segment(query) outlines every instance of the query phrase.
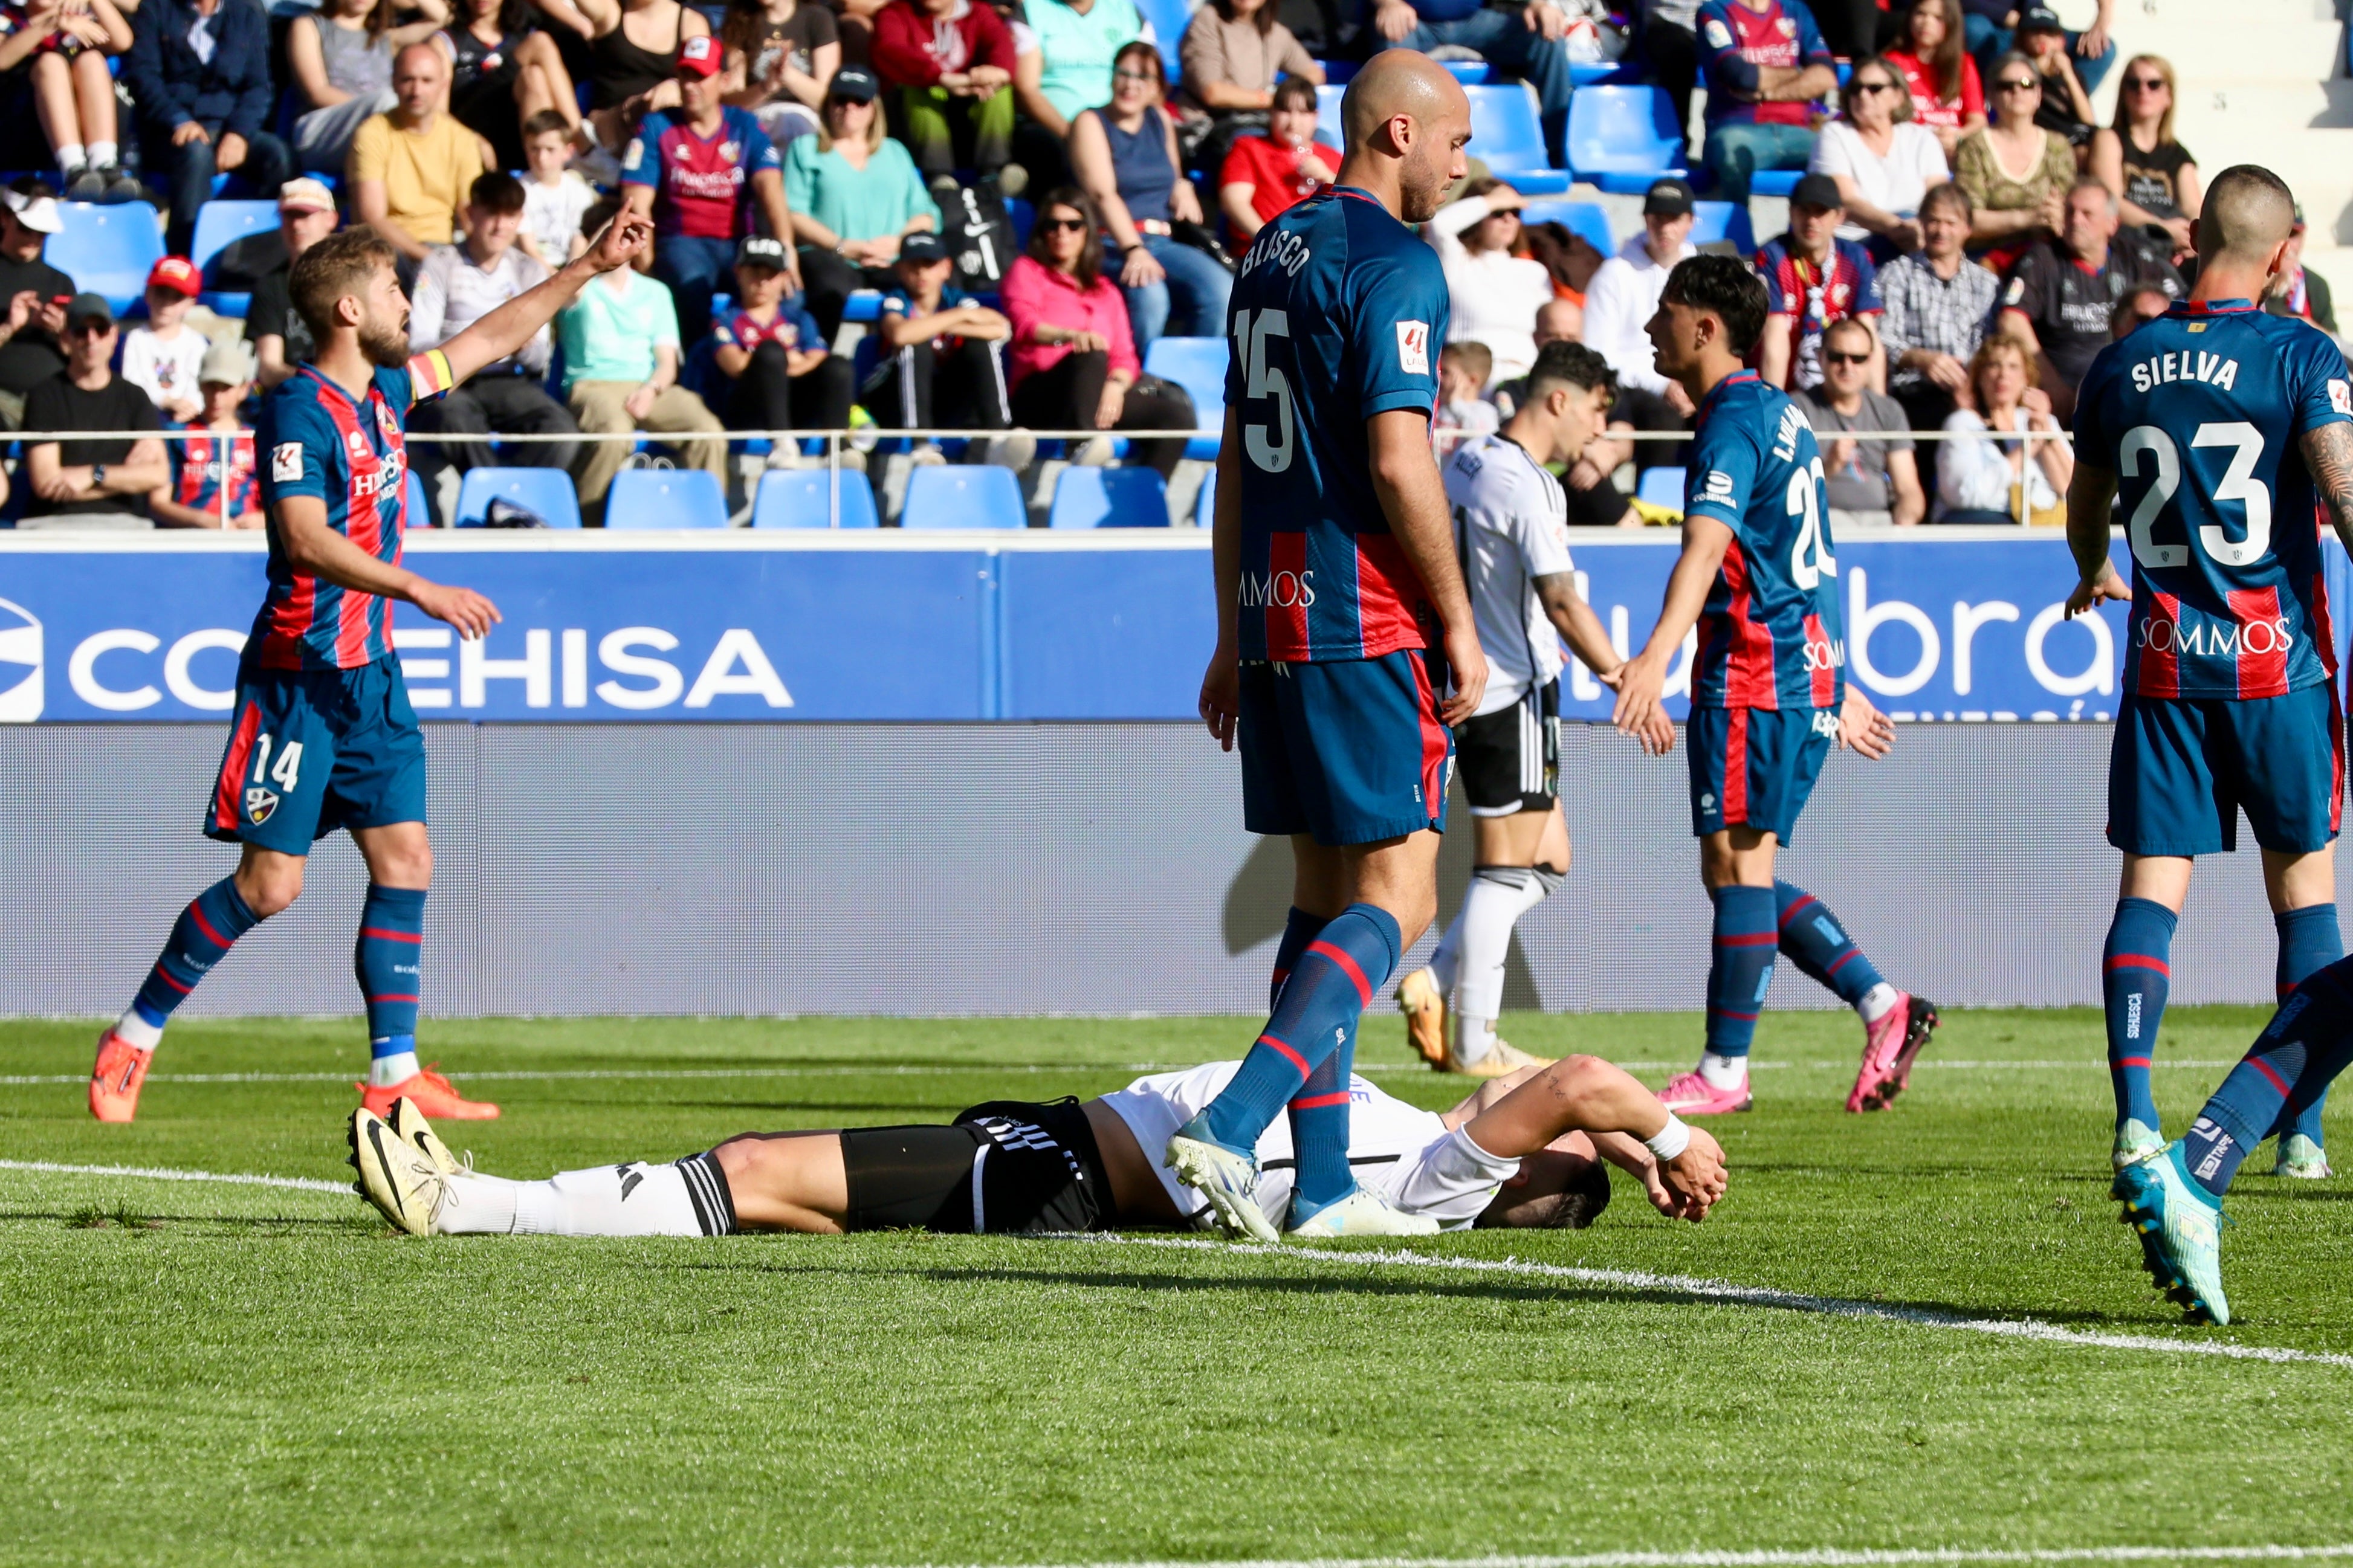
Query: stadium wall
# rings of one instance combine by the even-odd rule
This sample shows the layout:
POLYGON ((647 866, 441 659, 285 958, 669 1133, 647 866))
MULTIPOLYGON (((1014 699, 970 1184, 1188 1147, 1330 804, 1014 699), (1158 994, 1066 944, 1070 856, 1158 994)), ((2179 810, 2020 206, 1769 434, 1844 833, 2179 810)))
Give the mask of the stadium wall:
MULTIPOLYGON (((440 1016, 624 1014, 722 1015, 1250 1014, 1262 1007, 1267 967, 1288 900, 1288 852, 1240 828, 1238 764, 1187 722, 971 723, 428 723, 437 880, 427 916, 427 1010, 440 1016)), ((1784 867, 1850 921, 1891 978, 1947 1005, 2093 1004, 2116 862, 2102 838, 2108 724, 1905 724, 1894 756, 1876 765, 1834 754, 1784 867)), ((223 735, 217 722, 0 726, 0 1015, 102 1015, 120 1008, 185 899, 235 861, 197 830, 223 735)), ((1577 861, 1567 887, 1522 922, 1505 1005, 1575 1011, 1700 1007, 1709 909, 1695 875, 1683 759, 1648 760, 1606 727, 1566 726, 1563 780, 1577 861)), ((341 1015, 355 1011, 350 950, 365 875, 347 838, 322 843, 303 900, 244 941, 189 1005, 211 1015, 341 1015)), ((2202 866, 2177 949, 2176 999, 2268 1001, 2274 943, 2253 845, 2202 866)), ((1450 912, 1470 872, 1467 833, 1447 840, 1441 889, 1450 912)), ((1771 1005, 1821 1005, 1826 996, 1783 964, 1771 1005)))

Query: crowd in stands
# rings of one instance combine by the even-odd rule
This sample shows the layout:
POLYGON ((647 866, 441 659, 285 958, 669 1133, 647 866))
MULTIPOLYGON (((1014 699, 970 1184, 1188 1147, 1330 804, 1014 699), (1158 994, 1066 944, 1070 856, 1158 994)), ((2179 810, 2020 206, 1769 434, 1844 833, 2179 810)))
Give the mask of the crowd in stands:
MULTIPOLYGON (((914 462, 1031 462, 1030 429, 1099 432, 1068 446, 1072 461, 1176 465, 1201 415, 1185 388, 1145 368, 1156 340, 1222 337, 1236 258, 1266 223, 1337 176, 1319 89, 1377 47, 1429 49, 1525 82, 1552 170, 1562 169, 1578 66, 1620 61, 1617 80, 1655 84, 1698 138, 1643 196, 1641 230, 1601 247, 1586 226, 1532 217, 1514 172, 1478 166, 1425 227, 1452 294, 1436 438, 1495 428, 1546 342, 1583 341, 1616 372, 1615 433, 1563 476, 1574 522, 1614 527, 1661 515, 1630 500, 1641 470, 1676 466, 1694 411, 1682 387, 1656 374, 1645 329, 1672 266, 1692 254, 1700 202, 1745 203, 1767 175, 1789 196, 1788 226, 1750 253, 1770 300, 1755 367, 1799 398, 1820 434, 1835 516, 1895 523, 2051 517, 2065 491, 2065 444, 2017 438, 2065 426, 2077 382, 2102 343, 2184 291, 2201 193, 2196 160, 2174 137, 2175 72, 2152 55, 2125 60, 2112 123, 2095 128, 2089 94, 2117 63, 2108 11, 2077 32, 2040 4, 1958 0, 1647 0, 1619 16, 1597 0, 28 0, 0 14, 0 111, 54 166, 13 180, 0 215, 0 426, 123 431, 121 441, 37 443, 25 449, 9 511, 43 522, 251 526, 257 519, 249 443, 153 438, 163 429, 232 432, 250 396, 295 374, 311 341, 287 291, 292 259, 342 224, 369 225, 397 251, 417 347, 433 346, 545 277, 624 206, 651 216, 652 257, 589 288, 540 338, 412 419, 420 476, 499 464, 568 468, 593 519, 630 447, 578 435, 641 432, 728 484, 729 430, 957 430, 972 439, 902 443, 914 462), (69 203, 152 203, 167 248, 128 320, 42 257, 69 203), (274 198, 279 223, 208 255, 193 254, 206 202, 274 198), (206 306, 221 293, 245 299, 242 324, 206 306)), ((2298 271, 2265 307, 2335 326, 2325 282, 2298 271)), ((780 440, 771 463, 808 460, 780 440)))

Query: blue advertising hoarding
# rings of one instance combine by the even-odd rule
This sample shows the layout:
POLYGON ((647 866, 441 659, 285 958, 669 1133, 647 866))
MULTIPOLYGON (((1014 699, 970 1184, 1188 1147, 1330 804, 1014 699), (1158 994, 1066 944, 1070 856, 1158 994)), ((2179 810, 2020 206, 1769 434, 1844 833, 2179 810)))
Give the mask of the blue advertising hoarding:
MULTIPOLYGON (((1184 531, 1155 534, 830 534, 411 536, 409 563, 427 576, 485 592, 505 616, 485 642, 468 644, 408 605, 395 609, 395 637, 414 702, 424 718, 493 721, 1188 720, 1215 630, 1207 535, 1184 531)), ((1929 529, 1841 541, 1838 552, 1848 675, 1897 718, 1966 721, 2103 719, 2115 712, 2126 637, 2123 608, 2069 622, 2060 607, 2074 576, 2063 542, 2048 531, 1929 529)), ((227 711, 239 649, 263 591, 259 540, 158 533, 117 541, 0 536, 0 722, 199 720, 227 711)), ((1632 651, 1648 637, 1675 552, 1674 535, 1657 531, 1576 542, 1579 583, 1618 646, 1632 651)), ((1606 719, 1609 693, 1573 662, 1562 693, 1565 717, 1606 719)), ((2346 589, 2345 556, 2327 544, 2331 592, 2346 589)), ((1679 696, 1688 656, 1671 667, 1670 696, 1679 696)))

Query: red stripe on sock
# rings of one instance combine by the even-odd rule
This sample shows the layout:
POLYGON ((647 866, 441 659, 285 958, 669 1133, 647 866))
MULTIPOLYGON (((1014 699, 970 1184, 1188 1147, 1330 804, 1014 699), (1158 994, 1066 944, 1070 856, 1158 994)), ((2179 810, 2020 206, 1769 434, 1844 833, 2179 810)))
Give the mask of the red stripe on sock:
POLYGON ((191 993, 193 988, 192 984, 183 984, 166 971, 160 963, 154 968, 153 973, 174 989, 184 995, 191 993))
POLYGON ((1860 949, 1850 947, 1849 952, 1825 969, 1825 975, 1835 974, 1839 970, 1860 954, 1860 949))
POLYGON ((2290 1085, 2265 1061, 2260 1058, 2252 1056, 2243 1058, 2246 1063, 2254 1067, 2284 1096, 2290 1092, 2290 1085))
POLYGON ((1303 1079, 1310 1075, 1311 1069, 1302 1055, 1283 1042, 1270 1034, 1262 1034, 1259 1038, 1259 1043, 1271 1047, 1293 1064, 1303 1079))
POLYGON ((2121 1068, 2147 1068, 2152 1066, 2152 1059, 2147 1057, 2116 1058, 2112 1066, 2121 1068))
POLYGON ((1323 1095, 1295 1099, 1290 1102, 1290 1109, 1296 1110, 1321 1109, 1347 1104, 1350 1095, 1345 1091, 1337 1091, 1323 1095))
POLYGON ((365 996, 364 1000, 371 1005, 381 1003, 416 1003, 421 1000, 418 994, 385 994, 365 996))
POLYGON ((422 932, 406 932, 378 928, 363 926, 359 934, 364 938, 372 938, 412 943, 421 943, 422 932))
POLYGON ((233 946, 234 939, 224 936, 206 919, 198 903, 192 901, 186 910, 209 940, 225 950, 233 946))
POLYGON ((1344 951, 1319 939, 1309 945, 1307 952, 1324 956, 1343 971, 1352 982, 1360 997, 1360 1005, 1369 1005, 1373 988, 1362 970, 1352 957, 1344 951))
POLYGON ((2149 955, 2127 953, 2119 953, 2107 959, 2104 965, 2104 973, 2113 973, 2120 969, 2139 967, 2152 970, 2169 978, 2169 966, 2165 961, 2149 955))
POLYGON ((1758 932, 1755 933, 1728 933, 1716 936, 1714 940, 1717 945, 1738 947, 1766 946, 1777 944, 1777 938, 1774 932, 1758 932))
POLYGON ((1791 905, 1788 910, 1783 913, 1778 923, 1780 928, 1786 930, 1790 921, 1804 909, 1819 901, 1811 895, 1808 894, 1791 905))
POLYGON ((1754 1013, 1742 1013, 1712 1007, 1706 1010, 1709 1016, 1737 1021, 1754 1022, 1757 1020, 1760 1015, 1754 1013))

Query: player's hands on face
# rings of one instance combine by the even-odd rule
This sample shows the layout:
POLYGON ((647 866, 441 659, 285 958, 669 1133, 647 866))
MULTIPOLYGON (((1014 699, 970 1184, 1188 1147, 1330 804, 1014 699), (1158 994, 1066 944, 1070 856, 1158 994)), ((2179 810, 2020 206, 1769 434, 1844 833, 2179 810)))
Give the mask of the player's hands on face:
POLYGON ((2094 609, 2102 602, 2108 601, 2130 604, 2131 593, 2111 562, 2104 561, 2098 574, 2088 581, 2080 581, 2066 601, 2064 614, 2071 618, 2094 609))
POLYGON ((1660 1173, 1662 1184, 1680 1203, 1680 1216, 1697 1224, 1725 1193, 1726 1178, 1722 1148, 1711 1135, 1700 1128, 1690 1128, 1690 1142, 1673 1160, 1662 1163, 1660 1173))
POLYGON ((1121 277, 1123 287, 1140 288, 1163 280, 1166 276, 1165 268, 1140 245, 1124 255, 1121 277))
POLYGON ((1204 676, 1198 709, 1211 734, 1217 739, 1222 751, 1232 752, 1238 733, 1240 662, 1237 648, 1220 646, 1213 654, 1204 676))
POLYGON ((1440 717, 1450 726, 1461 725, 1476 712, 1489 678, 1489 667, 1475 631, 1466 616, 1465 625, 1447 627, 1443 642, 1452 679, 1452 692, 1440 706, 1440 717))
POLYGON ((1419 26, 1419 16, 1412 6, 1398 0, 1384 0, 1376 12, 1376 28, 1384 39, 1392 44, 1401 42, 1419 26))
POLYGON ((1880 760, 1891 752, 1896 737, 1893 721, 1877 709, 1851 680, 1846 686, 1840 721, 1839 743, 1869 761, 1880 760))
POLYGON ((462 639, 480 640, 502 616, 490 599, 473 590, 442 585, 419 580, 411 591, 410 601, 426 613, 456 627, 462 639))

